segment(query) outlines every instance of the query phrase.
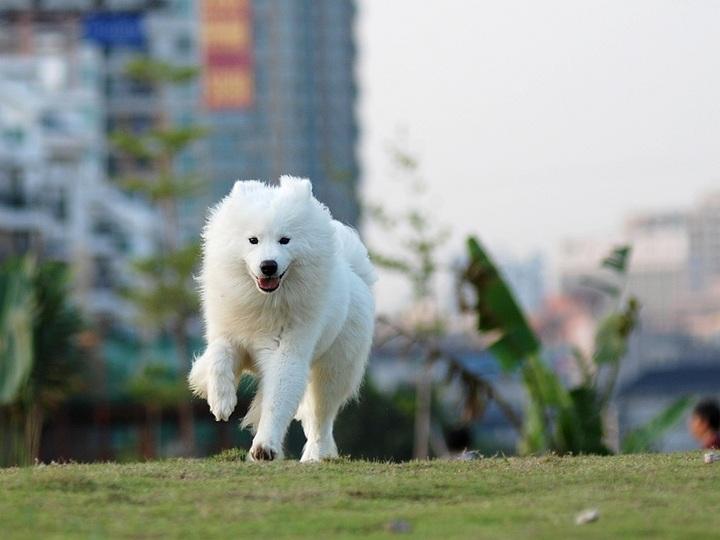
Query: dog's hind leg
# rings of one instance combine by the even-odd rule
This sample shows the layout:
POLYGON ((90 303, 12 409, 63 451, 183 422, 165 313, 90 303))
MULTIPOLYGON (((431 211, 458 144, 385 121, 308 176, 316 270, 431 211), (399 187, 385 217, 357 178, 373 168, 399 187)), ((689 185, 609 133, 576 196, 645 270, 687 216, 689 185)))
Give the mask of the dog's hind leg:
POLYGON ((311 370, 308 387, 298 412, 307 440, 300 460, 304 462, 333 458, 339 455, 333 435, 333 424, 338 413, 343 404, 356 395, 361 383, 371 345, 373 320, 372 309, 372 300, 362 302, 364 298, 353 303, 345 327, 329 350, 314 363, 311 370))
POLYGON ((355 389, 359 384, 362 378, 363 369, 357 369, 344 359, 324 357, 318 360, 311 372, 309 384, 298 413, 307 440, 303 450, 301 461, 305 462, 333 458, 338 456, 338 452, 333 435, 333 424, 341 406, 355 394, 355 389), (336 362, 342 364, 347 368, 352 369, 354 373, 343 372, 334 368, 336 362))

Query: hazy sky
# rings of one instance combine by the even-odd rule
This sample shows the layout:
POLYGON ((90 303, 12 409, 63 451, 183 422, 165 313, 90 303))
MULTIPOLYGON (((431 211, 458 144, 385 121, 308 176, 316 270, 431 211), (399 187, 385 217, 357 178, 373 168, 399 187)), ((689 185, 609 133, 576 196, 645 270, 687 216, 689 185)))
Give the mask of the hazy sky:
POLYGON ((688 205, 707 189, 720 188, 720 1, 716 0, 492 0, 359 0, 360 106, 365 192, 374 198, 385 196, 392 202, 396 189, 387 180, 387 144, 404 128, 438 203, 438 218, 453 223, 455 247, 463 234, 474 230, 495 249, 521 254, 540 248, 550 253, 562 238, 615 231, 629 210, 688 205))

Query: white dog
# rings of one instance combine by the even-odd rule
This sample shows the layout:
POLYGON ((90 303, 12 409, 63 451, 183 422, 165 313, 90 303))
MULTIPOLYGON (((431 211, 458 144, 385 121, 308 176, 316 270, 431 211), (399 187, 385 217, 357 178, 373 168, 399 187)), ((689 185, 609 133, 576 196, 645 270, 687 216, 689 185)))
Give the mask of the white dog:
POLYGON ((314 461, 338 456, 332 432, 334 420, 341 406, 359 391, 373 335, 374 305, 371 286, 376 277, 366 249, 354 231, 332 218, 328 209, 314 198, 309 180, 284 176, 277 187, 254 181, 237 181, 231 193, 212 210, 203 234, 204 243, 203 264, 200 278, 207 343, 206 352, 194 362, 188 381, 195 394, 206 399, 217 420, 227 420, 236 406, 236 390, 242 371, 253 372, 259 379, 258 391, 242 424, 256 430, 249 457, 254 460, 281 459, 284 436, 293 417, 300 419, 307 439, 301 461, 314 461))

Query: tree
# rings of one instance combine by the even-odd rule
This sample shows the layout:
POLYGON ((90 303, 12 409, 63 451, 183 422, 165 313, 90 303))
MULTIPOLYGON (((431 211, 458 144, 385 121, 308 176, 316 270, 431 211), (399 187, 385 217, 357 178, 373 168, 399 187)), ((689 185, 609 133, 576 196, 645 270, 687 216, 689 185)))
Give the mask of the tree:
MULTIPOLYGON (((151 176, 126 177, 119 179, 127 190, 137 193, 159 208, 161 216, 162 232, 158 254, 135 261, 134 268, 138 276, 137 284, 125 293, 137 308, 142 324, 170 334, 174 345, 178 375, 188 373, 191 363, 188 324, 198 311, 198 301, 192 276, 200 257, 199 242, 184 242, 179 217, 180 204, 183 200, 197 195, 202 185, 202 180, 194 175, 180 175, 175 172, 176 158, 205 135, 205 130, 196 126, 173 126, 164 114, 155 128, 144 134, 116 133, 111 139, 120 152, 136 160, 151 164, 151 176)), ((197 75, 196 69, 174 66, 164 62, 146 59, 138 59, 128 64, 127 73, 131 78, 149 85, 157 92, 163 105, 172 86, 189 84, 197 75)), ((179 401, 178 407, 182 440, 188 454, 194 452, 194 430, 190 397, 179 401)), ((161 106, 160 110, 167 111, 167 106, 161 106)))
POLYGON ((447 372, 446 383, 458 382, 463 391, 464 420, 468 421, 481 415, 488 403, 493 400, 513 424, 519 427, 520 420, 498 391, 491 383, 471 370, 451 353, 446 343, 448 323, 439 305, 436 280, 441 266, 438 262, 438 251, 449 236, 449 231, 443 226, 435 225, 432 214, 423 200, 427 188, 419 173, 419 162, 407 151, 395 147, 390 150, 398 180, 403 183, 410 205, 395 218, 381 205, 367 205, 368 217, 400 245, 391 255, 370 248, 371 258, 376 265, 403 276, 411 286, 412 298, 410 309, 395 321, 385 317, 378 317, 379 330, 383 335, 375 346, 382 347, 391 343, 401 343, 401 354, 409 361, 415 361, 418 375, 415 388, 414 459, 427 459, 432 445, 436 455, 448 453, 438 420, 433 418, 433 368, 441 363, 447 372))
POLYGON ((374 249, 369 250, 375 265, 400 274, 408 280, 412 288, 412 313, 407 314, 413 322, 403 325, 392 323, 388 318, 379 318, 378 322, 391 332, 384 343, 396 338, 403 338, 407 341, 405 354, 415 352, 420 358, 415 396, 414 457, 418 459, 428 458, 431 433, 432 383, 432 366, 436 359, 437 341, 443 336, 445 324, 440 314, 435 294, 434 282, 438 268, 436 253, 447 234, 433 226, 430 214, 418 199, 426 187, 418 171, 418 162, 411 154, 397 147, 392 147, 391 154, 397 176, 412 199, 414 203, 397 218, 391 217, 383 206, 375 204, 367 207, 368 217, 385 231, 395 236, 401 247, 394 255, 379 252, 374 249))
POLYGON ((2 309, 0 313, 0 429, 1 436, 0 463, 7 465, 32 463, 38 456, 40 446, 43 420, 46 412, 57 406, 82 385, 84 366, 78 340, 84 324, 79 312, 70 302, 67 266, 59 262, 45 262, 38 265, 28 258, 7 260, 0 269, 0 294, 2 309))

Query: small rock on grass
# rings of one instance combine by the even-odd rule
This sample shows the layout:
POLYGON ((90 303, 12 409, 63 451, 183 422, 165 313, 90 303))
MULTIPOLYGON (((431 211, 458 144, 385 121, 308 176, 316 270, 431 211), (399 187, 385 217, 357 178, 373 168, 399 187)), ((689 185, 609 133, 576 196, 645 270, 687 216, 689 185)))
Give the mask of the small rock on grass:
POLYGON ((407 520, 398 519, 389 522, 385 527, 388 532, 393 533, 400 534, 407 533, 411 532, 412 528, 411 524, 407 520))
POLYGON ((720 453, 714 452, 708 452, 704 454, 704 463, 709 464, 719 461, 720 461, 720 453))
POLYGON ((576 516, 575 521, 576 525, 582 525, 594 522, 599 519, 599 510, 592 508, 594 509, 588 509, 581 512, 576 516))

